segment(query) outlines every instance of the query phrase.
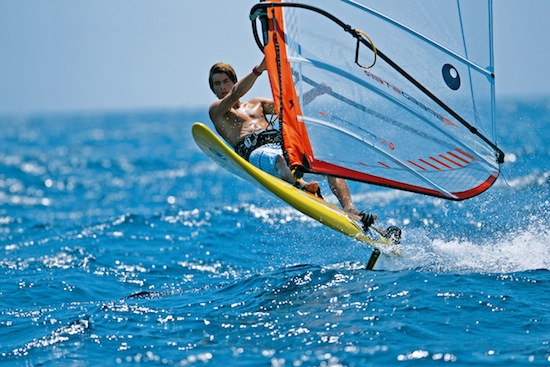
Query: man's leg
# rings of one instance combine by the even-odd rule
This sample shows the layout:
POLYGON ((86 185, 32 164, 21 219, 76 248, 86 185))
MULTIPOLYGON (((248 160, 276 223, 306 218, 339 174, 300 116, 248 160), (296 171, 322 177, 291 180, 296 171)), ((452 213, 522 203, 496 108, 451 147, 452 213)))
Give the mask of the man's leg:
MULTIPOLYGON (((297 181, 295 177, 288 166, 286 161, 282 155, 279 155, 276 160, 275 167, 278 173, 280 178, 294 185, 295 185, 297 181)), ((300 188, 310 193, 320 196, 319 185, 315 182, 309 183, 302 179, 301 179, 299 183, 300 188)))
POLYGON ((278 155, 276 159, 275 166, 280 178, 289 183, 294 184, 296 180, 294 176, 288 166, 283 156, 279 155, 278 155))
POLYGON ((372 225, 377 218, 377 214, 371 214, 366 211, 362 212, 358 211, 353 203, 347 182, 347 181, 341 178, 333 177, 328 175, 327 179, 330 187, 332 191, 338 199, 343 209, 355 215, 359 215, 363 224, 364 230, 367 230, 370 225, 372 225))
POLYGON ((358 215, 360 214, 353 203, 348 184, 346 180, 339 178, 331 176, 326 176, 331 190, 338 199, 343 209, 351 213, 358 215))

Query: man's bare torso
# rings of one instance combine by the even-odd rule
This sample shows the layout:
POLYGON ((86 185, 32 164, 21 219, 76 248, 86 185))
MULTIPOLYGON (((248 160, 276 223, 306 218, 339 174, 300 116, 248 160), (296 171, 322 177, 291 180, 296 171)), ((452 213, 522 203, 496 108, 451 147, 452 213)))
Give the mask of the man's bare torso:
POLYGON ((213 122, 218 133, 230 144, 235 147, 241 138, 251 133, 268 127, 268 123, 265 117, 265 113, 264 106, 266 102, 263 99, 255 98, 247 102, 239 102, 228 111, 218 120, 213 122))

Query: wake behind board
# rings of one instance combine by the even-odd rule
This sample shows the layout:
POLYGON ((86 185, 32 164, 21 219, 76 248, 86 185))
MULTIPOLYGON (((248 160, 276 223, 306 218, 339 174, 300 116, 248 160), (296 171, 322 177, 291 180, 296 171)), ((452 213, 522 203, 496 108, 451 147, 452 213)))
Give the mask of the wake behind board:
POLYGON ((386 232, 372 225, 367 232, 362 231, 362 226, 355 220, 355 216, 324 200, 301 190, 286 182, 259 169, 241 157, 206 126, 197 122, 192 126, 192 133, 196 143, 203 152, 222 167, 245 180, 250 182, 261 188, 270 192, 304 214, 331 228, 357 240, 368 244, 374 247, 375 251, 379 253, 379 248, 383 252, 390 252, 394 254, 398 254, 391 239, 387 237, 386 232))

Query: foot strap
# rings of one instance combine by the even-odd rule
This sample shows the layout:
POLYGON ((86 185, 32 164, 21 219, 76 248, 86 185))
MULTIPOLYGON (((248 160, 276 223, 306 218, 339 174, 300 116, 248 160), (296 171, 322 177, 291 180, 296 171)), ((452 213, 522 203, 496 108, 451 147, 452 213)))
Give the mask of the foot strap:
POLYGON ((363 230, 366 231, 367 231, 372 224, 374 224, 375 220, 376 220, 376 216, 368 212, 364 211, 360 213, 361 222, 363 223, 363 230))
POLYGON ((400 228, 396 226, 391 226, 386 229, 386 237, 390 239, 395 244, 399 244, 401 239, 402 232, 400 228))

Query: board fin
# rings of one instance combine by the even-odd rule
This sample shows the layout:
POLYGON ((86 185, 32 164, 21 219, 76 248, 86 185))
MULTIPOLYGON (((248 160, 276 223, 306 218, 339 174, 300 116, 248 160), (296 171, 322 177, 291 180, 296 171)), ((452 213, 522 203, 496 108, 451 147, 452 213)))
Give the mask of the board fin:
POLYGON ((373 270, 380 255, 380 250, 376 248, 374 248, 368 261, 366 265, 366 270, 373 270))

